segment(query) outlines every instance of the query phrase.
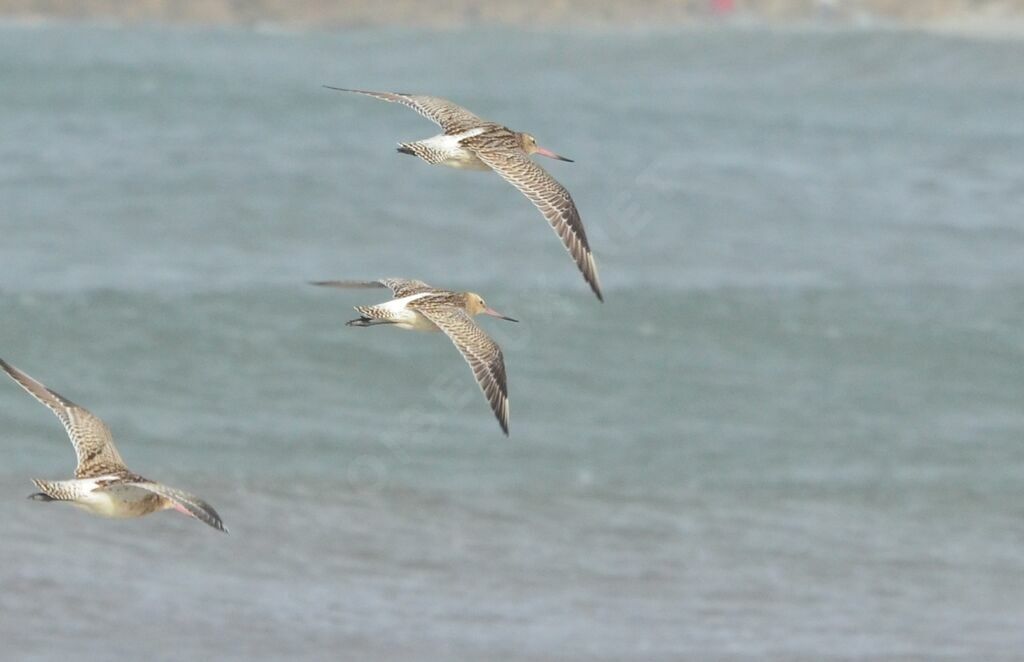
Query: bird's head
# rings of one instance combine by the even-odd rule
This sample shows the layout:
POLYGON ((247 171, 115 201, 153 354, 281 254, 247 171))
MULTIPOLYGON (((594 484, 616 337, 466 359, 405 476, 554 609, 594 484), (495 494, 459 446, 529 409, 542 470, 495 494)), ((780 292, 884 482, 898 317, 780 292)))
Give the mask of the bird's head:
POLYGON ((551 158, 568 162, 573 162, 573 160, 559 155, 551 150, 539 146, 534 136, 528 133, 518 133, 521 148, 528 154, 539 154, 551 158))
POLYGON ((464 297, 467 311, 470 315, 475 316, 479 314, 483 314, 513 322, 518 322, 518 320, 506 316, 489 307, 480 295, 472 292, 465 292, 464 297))

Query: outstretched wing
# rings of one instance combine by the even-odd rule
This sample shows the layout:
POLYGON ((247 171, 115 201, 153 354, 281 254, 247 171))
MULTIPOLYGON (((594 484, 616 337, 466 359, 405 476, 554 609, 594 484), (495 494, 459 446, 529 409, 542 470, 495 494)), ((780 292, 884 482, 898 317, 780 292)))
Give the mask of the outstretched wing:
POLYGON ((401 104, 411 108, 423 116, 440 125, 446 134, 458 134, 487 122, 462 107, 446 99, 439 97, 398 93, 367 91, 335 87, 324 85, 328 89, 357 93, 373 97, 382 100, 401 104))
POLYGON ((77 455, 76 477, 85 478, 124 472, 127 468, 114 445, 111 432, 104 422, 90 412, 51 390, 25 373, 0 358, 0 366, 13 379, 40 402, 54 412, 65 428, 77 455))
POLYGON ((370 281, 342 281, 338 280, 328 281, 315 281, 310 283, 314 285, 346 289, 355 288, 380 288, 385 287, 391 290, 396 298, 400 298, 421 292, 432 291, 436 289, 423 282, 418 280, 391 278, 385 278, 380 280, 370 281))
POLYGON ((543 215, 560 238, 598 299, 603 301, 596 265, 579 213, 569 192, 541 167, 531 160, 524 150, 489 146, 484 142, 471 138, 463 142, 476 156, 527 197, 543 215))
POLYGON ((205 501, 194 495, 162 484, 146 480, 140 480, 129 484, 146 490, 165 498, 173 503, 176 510, 199 520, 216 529, 227 533, 228 531, 215 509, 205 501))
POLYGON ((503 355, 500 348, 475 322, 465 310, 448 305, 417 304, 416 310, 425 316, 448 336, 470 366, 479 385, 506 436, 509 434, 509 403, 503 355))

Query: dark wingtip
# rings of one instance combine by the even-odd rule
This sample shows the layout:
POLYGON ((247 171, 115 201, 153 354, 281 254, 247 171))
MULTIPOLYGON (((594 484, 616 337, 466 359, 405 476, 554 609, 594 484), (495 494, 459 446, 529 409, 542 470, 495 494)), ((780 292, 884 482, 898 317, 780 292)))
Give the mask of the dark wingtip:
POLYGON ((505 417, 496 416, 497 419, 505 437, 508 438, 510 435, 510 423, 508 415, 508 401, 506 396, 504 411, 505 417))
POLYGON ((199 516, 196 517, 213 528, 226 534, 230 534, 222 519, 215 509, 207 503, 203 502, 200 509, 205 517, 199 516))

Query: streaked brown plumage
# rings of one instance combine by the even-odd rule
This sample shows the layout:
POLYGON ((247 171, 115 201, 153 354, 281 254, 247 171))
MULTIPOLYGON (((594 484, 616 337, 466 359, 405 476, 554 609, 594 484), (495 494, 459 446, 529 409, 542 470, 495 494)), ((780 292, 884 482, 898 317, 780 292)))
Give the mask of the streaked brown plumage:
POLYGON ((351 92, 405 105, 438 124, 445 133, 428 139, 400 144, 400 152, 414 155, 431 164, 466 169, 493 170, 527 197, 539 210, 560 238, 598 299, 603 301, 596 265, 579 213, 569 192, 548 173, 530 159, 530 154, 539 154, 560 160, 571 161, 537 145, 533 135, 513 131, 502 125, 484 120, 449 100, 431 96, 357 90, 325 86, 329 89, 351 92))
POLYGON ((136 517, 171 508, 200 520, 214 528, 227 532, 219 516, 212 506, 196 496, 149 480, 129 470, 114 445, 112 434, 104 422, 87 410, 77 405, 0 358, 0 367, 25 390, 52 411, 62 423, 76 452, 77 460, 75 479, 60 481, 32 480, 42 492, 31 496, 34 500, 49 501, 67 501, 93 514, 109 517, 136 517))
POLYGON ((448 336, 470 366, 476 379, 504 433, 509 435, 509 405, 505 365, 501 348, 473 321, 473 315, 484 314, 512 321, 517 321, 489 308, 480 295, 470 292, 455 292, 434 288, 421 281, 389 278, 376 281, 316 281, 315 285, 343 288, 388 287, 396 298, 378 305, 354 307, 362 316, 346 324, 350 326, 394 325, 399 328, 424 331, 442 331, 448 336))

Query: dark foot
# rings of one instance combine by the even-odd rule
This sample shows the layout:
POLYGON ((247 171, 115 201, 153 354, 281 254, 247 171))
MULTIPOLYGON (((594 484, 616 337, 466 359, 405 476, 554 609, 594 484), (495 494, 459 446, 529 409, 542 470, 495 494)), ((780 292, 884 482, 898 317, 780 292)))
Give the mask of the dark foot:
POLYGON ((353 320, 346 323, 346 326, 351 326, 364 327, 383 324, 393 324, 394 322, 390 320, 361 317, 361 318, 353 320))
POLYGON ((403 145, 396 148, 399 153, 410 155, 414 155, 415 157, 415 152, 409 148, 403 145))
POLYGON ((41 493, 41 492, 28 495, 28 499, 39 501, 48 502, 56 500, 45 493, 41 493))

